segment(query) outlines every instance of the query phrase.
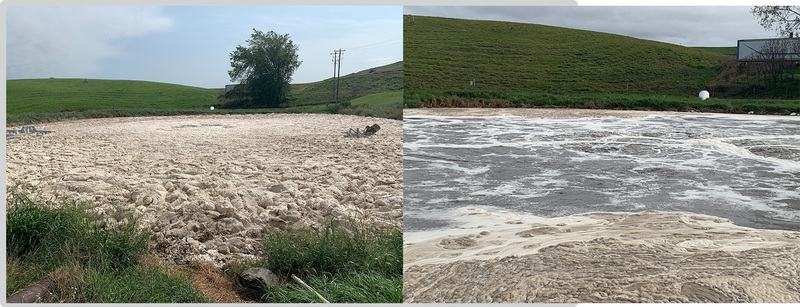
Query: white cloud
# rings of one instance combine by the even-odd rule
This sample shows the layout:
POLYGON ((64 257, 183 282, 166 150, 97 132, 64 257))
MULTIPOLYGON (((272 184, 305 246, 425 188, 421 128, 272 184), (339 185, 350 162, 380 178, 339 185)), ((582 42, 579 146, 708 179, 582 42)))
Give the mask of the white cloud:
POLYGON ((129 39, 168 29, 172 26, 173 21, 162 15, 161 9, 156 7, 121 7, 109 6, 91 7, 69 6, 41 6, 23 7, 9 6, 7 10, 7 79, 55 77, 78 77, 102 70, 101 61, 111 57, 125 56, 125 43, 129 39))

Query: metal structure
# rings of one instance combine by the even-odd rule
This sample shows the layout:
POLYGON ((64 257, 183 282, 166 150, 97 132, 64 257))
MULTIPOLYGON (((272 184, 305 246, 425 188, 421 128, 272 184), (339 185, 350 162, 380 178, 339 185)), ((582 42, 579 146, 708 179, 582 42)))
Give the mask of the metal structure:
POLYGON ((758 39, 738 40, 737 45, 737 60, 743 62, 760 62, 783 61, 800 61, 800 39, 796 38, 777 38, 775 39, 758 39))
POLYGON ((355 138, 368 137, 375 134, 376 133, 381 129, 379 125, 378 124, 374 124, 371 126, 366 126, 363 132, 358 128, 352 129, 354 128, 349 128, 349 130, 345 133, 344 137, 351 138, 355 138))

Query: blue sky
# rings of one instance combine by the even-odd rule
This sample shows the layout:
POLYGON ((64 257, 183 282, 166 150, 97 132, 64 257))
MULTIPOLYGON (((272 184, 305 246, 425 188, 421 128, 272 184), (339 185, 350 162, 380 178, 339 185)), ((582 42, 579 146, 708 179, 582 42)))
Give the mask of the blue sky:
POLYGON ((7 79, 38 78, 80 78, 142 80, 180 84, 208 88, 220 88, 232 83, 227 73, 230 68, 230 53, 239 45, 245 46, 254 28, 263 32, 274 31, 279 34, 289 34, 292 41, 299 46, 299 59, 303 62, 294 75, 292 83, 316 82, 333 76, 332 53, 334 49, 345 49, 341 69, 342 75, 402 60, 402 6, 371 6, 367 7, 341 6, 324 7, 316 6, 130 6, 7 6, 7 79))

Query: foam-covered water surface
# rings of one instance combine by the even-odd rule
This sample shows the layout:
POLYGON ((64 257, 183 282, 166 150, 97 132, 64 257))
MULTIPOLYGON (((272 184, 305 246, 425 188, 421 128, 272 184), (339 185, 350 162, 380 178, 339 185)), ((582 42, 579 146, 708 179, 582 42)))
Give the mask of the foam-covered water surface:
POLYGON ((719 115, 654 116, 633 118, 614 117, 553 119, 507 116, 473 117, 407 116, 404 120, 404 231, 428 230, 452 225, 443 212, 465 206, 488 205, 544 217, 555 217, 597 211, 641 211, 651 209, 666 211, 686 211, 728 218, 737 225, 760 228, 800 230, 800 121, 796 117, 719 115))

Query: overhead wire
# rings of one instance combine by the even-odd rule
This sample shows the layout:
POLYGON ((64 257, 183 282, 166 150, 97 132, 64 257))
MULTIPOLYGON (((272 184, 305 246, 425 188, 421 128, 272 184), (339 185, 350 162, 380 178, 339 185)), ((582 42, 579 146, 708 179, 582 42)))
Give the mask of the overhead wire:
POLYGON ((402 43, 402 35, 385 40, 357 47, 346 48, 344 49, 351 50, 364 49, 382 47, 391 45, 399 43, 402 43), (398 42, 397 39, 401 39, 398 42), (384 45, 381 44, 386 44, 384 45))

